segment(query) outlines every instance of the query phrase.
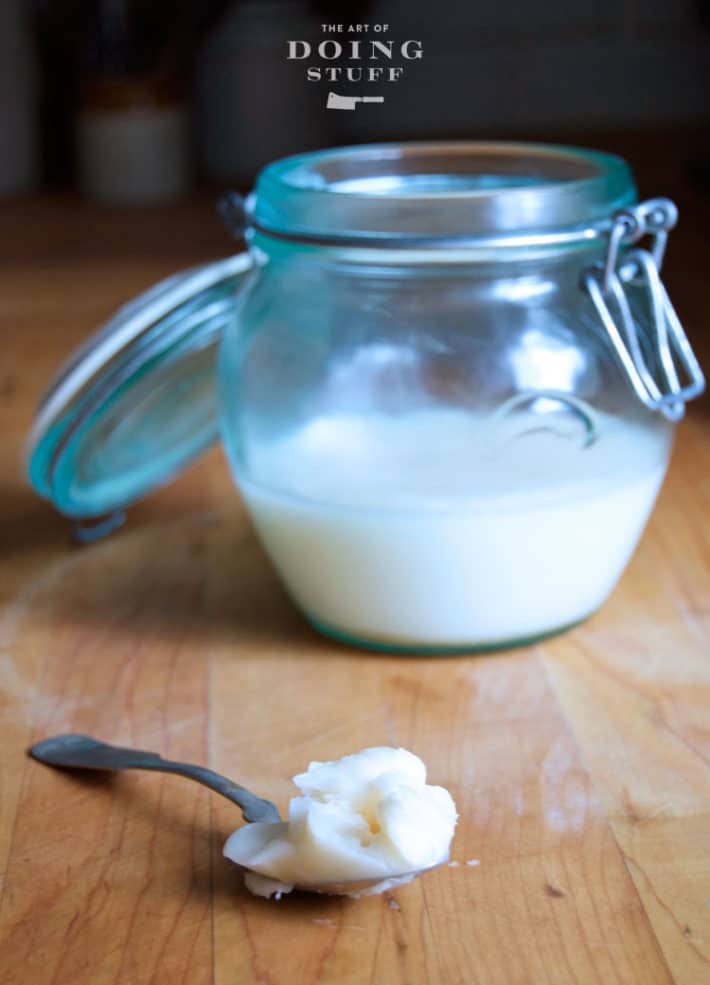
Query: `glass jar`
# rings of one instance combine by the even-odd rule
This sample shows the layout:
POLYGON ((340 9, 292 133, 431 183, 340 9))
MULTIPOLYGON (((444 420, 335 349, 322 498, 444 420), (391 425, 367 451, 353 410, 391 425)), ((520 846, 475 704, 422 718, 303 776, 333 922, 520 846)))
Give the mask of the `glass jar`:
POLYGON ((236 232, 246 232, 250 253, 156 288, 158 312, 145 319, 145 298, 104 331, 103 342, 133 318, 123 376, 114 365, 112 385, 76 409, 54 443, 43 448, 59 405, 56 386, 35 428, 33 482, 68 514, 83 517, 106 513, 135 498, 205 446, 217 416, 234 475, 262 542, 295 603, 318 629, 349 643, 391 650, 435 652, 498 647, 530 641, 574 624, 592 613, 613 589, 639 540, 667 468, 675 423, 688 400, 703 388, 702 376, 658 276, 665 236, 676 219, 673 204, 661 199, 639 206, 629 168, 617 157, 577 149, 511 144, 458 143, 363 146, 296 156, 265 167, 245 205, 233 196, 227 215, 236 232), (219 397, 215 403, 213 378, 216 341, 220 336, 219 397), (177 288, 180 298, 166 313, 160 303, 177 288), (634 246, 647 233, 651 249, 634 246), (175 437, 166 450, 166 427, 175 437))

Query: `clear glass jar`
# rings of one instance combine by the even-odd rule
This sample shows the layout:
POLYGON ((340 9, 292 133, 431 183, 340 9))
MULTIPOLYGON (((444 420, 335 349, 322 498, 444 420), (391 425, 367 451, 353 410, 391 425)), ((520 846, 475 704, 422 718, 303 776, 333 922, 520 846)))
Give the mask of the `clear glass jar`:
MULTIPOLYGON (((249 253, 175 278, 127 307, 68 365, 41 406, 31 444, 30 473, 35 486, 69 516, 82 519, 118 510, 171 475, 213 439, 218 420, 234 475, 261 539, 295 603, 319 630, 351 643, 390 650, 437 652, 509 646, 559 631, 591 614, 614 588, 640 537, 667 469, 675 422, 704 381, 658 276, 665 238, 676 217, 672 204, 662 199, 639 205, 629 168, 617 157, 568 148, 510 144, 453 143, 366 146, 318 152, 279 161, 263 170, 245 206, 233 197, 227 217, 248 239, 249 253), (215 357, 219 345, 218 396, 214 392, 215 357), (648 232, 650 251, 634 246, 648 232)), ((87 535, 115 526, 115 515, 87 535)))
POLYGON ((571 626, 598 608, 617 582, 644 528, 668 464, 674 423, 637 399, 591 301, 580 286, 580 271, 604 260, 611 213, 635 203, 635 189, 626 164, 614 157, 566 149, 458 144, 355 148, 302 156, 272 165, 263 172, 249 206, 250 243, 258 265, 221 347, 220 374, 223 441, 260 538, 295 602, 318 629, 351 642, 390 649, 465 649, 516 644, 571 626))

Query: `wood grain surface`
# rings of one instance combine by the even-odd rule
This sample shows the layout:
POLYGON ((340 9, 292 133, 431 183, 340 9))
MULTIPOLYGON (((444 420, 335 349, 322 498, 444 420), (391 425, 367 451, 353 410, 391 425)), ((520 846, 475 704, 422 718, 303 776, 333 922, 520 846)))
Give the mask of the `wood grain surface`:
MULTIPOLYGON (((611 600, 587 624, 541 645, 488 656, 416 659, 363 654, 318 637, 292 608, 253 536, 219 449, 130 513, 128 527, 102 544, 73 547, 66 523, 25 486, 20 463, 22 444, 37 398, 56 364, 114 305, 174 269, 230 251, 205 198, 179 208, 130 213, 92 211, 73 202, 44 200, 1 207, 5 237, 0 250, 0 407, 4 421, 0 449, 0 596, 0 981, 5 985, 216 985, 344 983, 502 985, 702 985, 710 979, 710 407, 702 400, 682 425, 669 478, 642 544, 611 600), (329 759, 374 743, 403 744, 425 759, 431 780, 450 788, 461 813, 451 864, 387 895, 356 901, 294 895, 278 903, 252 898, 220 851, 225 838, 241 819, 236 808, 181 778, 138 773, 89 779, 57 773, 25 759, 24 748, 43 736, 70 729, 208 764, 286 806, 293 791, 288 779, 313 759, 329 759)), ((702 224, 690 222, 670 243, 668 280, 697 346, 706 350, 708 287, 697 275, 702 224)), ((679 186, 675 197, 707 217, 708 201, 679 186)))

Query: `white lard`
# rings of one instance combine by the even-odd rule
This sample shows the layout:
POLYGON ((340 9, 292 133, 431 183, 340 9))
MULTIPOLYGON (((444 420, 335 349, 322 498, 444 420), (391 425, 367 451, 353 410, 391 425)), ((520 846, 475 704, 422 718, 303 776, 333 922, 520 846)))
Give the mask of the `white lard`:
POLYGON ((513 432, 460 410, 426 410, 400 417, 331 416, 318 418, 284 438, 253 448, 248 475, 238 480, 261 539, 297 605, 320 627, 366 643, 433 648, 487 646, 526 639, 573 624, 595 610, 612 590, 638 542, 666 470, 669 445, 647 430, 602 414, 595 415, 596 438, 586 448, 579 424, 553 414, 517 418, 513 432))
MULTIPOLYGON (((372 880, 367 892, 380 892, 413 878, 419 872, 447 861, 457 817, 454 801, 446 789, 426 784, 426 768, 421 759, 403 748, 373 747, 332 762, 314 762, 293 780, 302 795, 291 800, 288 823, 250 823, 236 830, 224 845, 225 856, 249 869, 245 877, 246 886, 256 895, 279 897, 295 887, 312 888, 372 880)), ((363 895, 360 886, 352 895, 363 895)))

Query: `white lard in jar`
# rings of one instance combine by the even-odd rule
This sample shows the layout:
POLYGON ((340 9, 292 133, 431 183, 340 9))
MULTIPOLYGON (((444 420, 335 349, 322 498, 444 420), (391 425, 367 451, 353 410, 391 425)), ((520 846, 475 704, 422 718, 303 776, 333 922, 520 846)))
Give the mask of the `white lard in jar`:
POLYGON ((584 619, 604 601, 630 558, 652 508, 668 462, 648 430, 606 415, 595 413, 596 439, 580 449, 579 433, 565 434, 532 413, 517 437, 490 439, 488 419, 460 410, 431 409, 399 417, 328 416, 316 419, 287 437, 256 447, 251 465, 258 482, 241 476, 239 481, 253 520, 294 601, 319 628, 359 642, 374 641, 407 648, 488 646, 529 639, 584 619), (282 487, 278 492, 269 488, 269 476, 278 476, 282 487))

